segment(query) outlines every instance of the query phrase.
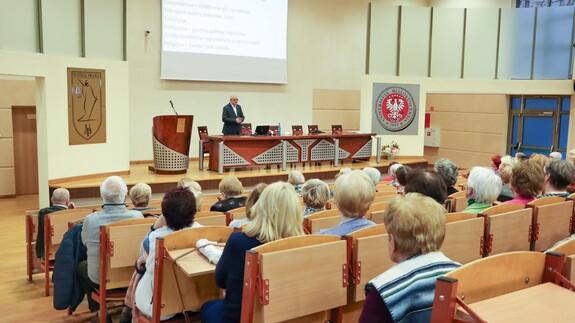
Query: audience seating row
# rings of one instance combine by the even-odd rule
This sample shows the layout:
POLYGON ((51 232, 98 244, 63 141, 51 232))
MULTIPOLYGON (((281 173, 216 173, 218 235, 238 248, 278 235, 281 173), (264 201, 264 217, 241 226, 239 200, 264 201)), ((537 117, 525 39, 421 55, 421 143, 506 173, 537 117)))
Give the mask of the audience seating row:
MULTIPOLYGON (((303 321, 357 321, 365 298, 363 288, 367 282, 393 265, 387 254, 388 237, 384 224, 357 231, 343 238, 347 243, 341 242, 339 237, 310 235, 276 241, 254 249, 247 257, 245 281, 248 287, 244 293, 245 304, 251 304, 242 315, 242 322, 285 320, 298 317, 304 317, 303 321), (302 289, 297 298, 276 291, 283 290, 294 290, 293 282, 302 280, 302 289), (318 297, 317 291, 330 285, 328 297, 318 297), (317 266, 310 266, 310 254, 314 255, 312 262, 317 262, 317 266), (282 288, 283 281, 289 282, 290 288, 282 288), (293 260, 293 264, 285 264, 286 259, 293 260), (324 277, 326 281, 318 281, 316 277, 324 277), (306 271, 299 274, 296 269, 306 271), (322 273, 314 273, 319 268, 322 273)), ((218 227, 207 227, 180 231, 158 240, 157 257, 155 285, 159 294, 154 296, 154 300, 161 300, 154 307, 154 316, 151 321, 158 322, 160 315, 180 313, 187 310, 196 310, 207 300, 222 297, 213 279, 214 265, 197 266, 198 261, 206 263, 194 249, 195 241, 202 238, 223 243, 232 232, 232 228, 218 227), (189 251, 196 252, 191 266, 188 258, 178 258, 189 251)), ((96 296, 103 303, 107 295, 106 288, 121 287, 129 282, 141 237, 149 230, 152 219, 138 229, 126 227, 128 223, 117 222, 102 229, 101 238, 104 242, 101 253, 106 259, 102 259, 102 274, 101 281, 106 281, 102 290, 96 296), (142 232, 127 234, 127 230, 141 230, 142 232), (122 273, 123 278, 115 277, 113 272, 122 273)), ((482 248, 484 229, 489 228, 485 223, 487 218, 520 215, 526 211, 531 212, 532 208, 503 208, 497 205, 478 217, 472 214, 454 213, 447 215, 447 232, 442 251, 449 257, 464 264, 488 255, 482 248)), ((383 212, 387 203, 373 204, 369 215, 372 219, 383 212)), ((137 321, 148 321, 141 314, 137 321)), ((568 200, 569 211, 573 209, 572 202, 568 200)), ((575 250, 563 249, 575 255, 575 250)), ((545 214, 539 209, 538 215, 545 214)), ((338 220, 340 216, 332 216, 338 220)))

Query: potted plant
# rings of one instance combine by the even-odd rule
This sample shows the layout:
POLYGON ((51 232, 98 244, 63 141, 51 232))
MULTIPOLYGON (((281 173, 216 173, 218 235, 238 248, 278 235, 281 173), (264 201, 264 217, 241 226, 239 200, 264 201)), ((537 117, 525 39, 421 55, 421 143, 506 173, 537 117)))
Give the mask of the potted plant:
POLYGON ((393 160, 395 156, 399 151, 400 149, 398 144, 394 141, 393 141, 389 144, 385 144, 387 145, 382 146, 382 154, 388 158, 389 160, 393 160))

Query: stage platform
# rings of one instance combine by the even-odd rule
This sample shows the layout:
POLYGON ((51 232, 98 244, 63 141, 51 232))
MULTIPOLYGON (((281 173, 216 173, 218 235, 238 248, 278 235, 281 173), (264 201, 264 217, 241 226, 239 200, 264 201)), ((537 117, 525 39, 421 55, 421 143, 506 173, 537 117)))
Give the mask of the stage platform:
MULTIPOLYGON (((100 197, 99 186, 109 175, 119 175, 125 180, 129 187, 140 182, 144 182, 151 186, 154 193, 160 193, 173 188, 181 178, 188 177, 198 182, 204 190, 217 190, 221 178, 227 175, 232 175, 237 177, 245 187, 250 187, 262 182, 271 183, 282 180, 286 181, 290 170, 298 170, 302 172, 306 179, 315 178, 329 181, 334 179, 335 175, 339 172, 341 168, 348 167, 354 169, 361 169, 365 167, 374 167, 386 174, 391 161, 383 158, 380 163, 376 163, 376 158, 372 157, 370 161, 360 162, 346 162, 337 167, 325 162, 318 166, 308 163, 304 166, 300 164, 290 165, 283 171, 275 166, 268 169, 264 167, 256 168, 240 168, 227 171, 221 176, 215 171, 199 170, 197 159, 191 161, 187 174, 169 175, 159 175, 148 170, 148 166, 154 163, 135 163, 131 164, 129 172, 114 174, 96 174, 79 177, 50 180, 50 191, 60 187, 68 188, 73 200, 87 198, 96 198, 100 197)), ((406 157, 396 156, 395 161, 416 168, 426 168, 428 163, 423 157, 406 157)), ((207 157, 204 164, 207 165, 207 157)))

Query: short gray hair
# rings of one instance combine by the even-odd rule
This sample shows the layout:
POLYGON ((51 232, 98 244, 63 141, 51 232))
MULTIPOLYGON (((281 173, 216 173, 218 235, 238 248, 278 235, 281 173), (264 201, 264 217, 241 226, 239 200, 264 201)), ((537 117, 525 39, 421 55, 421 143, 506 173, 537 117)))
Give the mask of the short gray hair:
POLYGON ((375 168, 371 167, 365 167, 364 169, 363 167, 363 172, 368 175, 372 182, 376 185, 378 184, 381 178, 381 174, 379 170, 375 168))
POLYGON ((305 182, 305 178, 303 174, 299 171, 295 170, 293 171, 291 171, 288 176, 288 183, 292 184, 293 185, 303 184, 305 182))
POLYGON ((314 208, 319 209, 324 207, 328 199, 330 194, 328 185, 324 182, 318 179, 310 179, 304 183, 302 187, 301 192, 302 197, 305 204, 314 208))
POLYGON ((473 189, 473 193, 471 197, 475 199, 477 203, 482 203, 489 204, 494 202, 500 194, 502 187, 502 180, 493 170, 485 167, 473 167, 470 172, 467 183, 468 189, 473 189))
POLYGON ((51 200, 53 204, 67 205, 67 204, 70 200, 70 195, 69 191, 65 188, 58 188, 53 191, 52 195, 51 200))
POLYGON ((117 176, 110 176, 104 181, 100 187, 100 192, 104 203, 109 204, 119 204, 124 203, 126 195, 128 191, 127 186, 125 182, 121 177, 117 176))
POLYGON ((574 176, 575 171, 575 167, 570 161, 554 158, 548 161, 545 168, 545 172, 549 177, 549 184, 555 188, 560 190, 564 190, 572 181, 574 176))
POLYGON ((446 158, 441 158, 435 162, 434 169, 443 179, 448 188, 454 186, 457 181, 458 173, 458 169, 456 165, 450 160, 446 158))

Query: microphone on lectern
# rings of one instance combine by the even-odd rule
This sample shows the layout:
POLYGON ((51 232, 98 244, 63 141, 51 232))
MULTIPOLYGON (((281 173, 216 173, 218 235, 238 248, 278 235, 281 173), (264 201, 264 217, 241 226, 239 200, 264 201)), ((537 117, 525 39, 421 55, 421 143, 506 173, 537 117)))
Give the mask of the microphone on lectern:
POLYGON ((174 107, 173 103, 170 99, 169 104, 170 102, 171 107, 176 115, 179 115, 174 107))

